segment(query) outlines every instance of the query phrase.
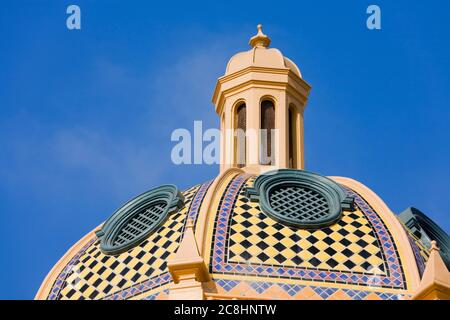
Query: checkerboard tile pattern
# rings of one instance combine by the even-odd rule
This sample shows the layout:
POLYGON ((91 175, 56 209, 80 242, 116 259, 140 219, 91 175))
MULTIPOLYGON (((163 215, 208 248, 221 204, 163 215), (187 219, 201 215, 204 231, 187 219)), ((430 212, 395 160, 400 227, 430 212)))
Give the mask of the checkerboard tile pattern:
POLYGON ((216 217, 213 244, 211 251, 210 272, 214 274, 237 274, 275 278, 281 278, 351 284, 365 286, 406 289, 406 284, 398 253, 389 231, 375 211, 354 191, 346 189, 347 194, 355 198, 356 211, 352 212, 344 212, 342 219, 331 227, 314 230, 297 229, 281 225, 261 212, 257 203, 251 203, 245 196, 245 187, 252 185, 255 178, 242 174, 231 180, 221 199, 216 217))
MULTIPOLYGON (((385 268, 378 242, 368 220, 360 210, 352 212, 345 211, 339 222, 329 227, 314 231, 289 227, 281 224, 261 212, 258 203, 252 202, 245 196, 245 188, 241 188, 235 203, 231 220, 230 233, 228 244, 228 262, 275 265, 294 267, 315 268, 326 270, 334 270, 364 272, 372 274, 385 274, 385 268)), ((252 185, 254 178, 250 178, 246 184, 247 188, 252 185)))
POLYGON ((76 253, 58 276, 53 285, 48 296, 47 300, 57 300, 60 296, 61 289, 66 286, 66 279, 69 274, 71 274, 73 266, 78 263, 79 259, 85 252, 90 246, 94 244, 96 239, 92 237, 88 242, 80 251, 76 253))
POLYGON ((166 260, 171 254, 175 252, 183 229, 185 216, 180 213, 174 213, 158 231, 154 233, 146 240, 138 246, 129 251, 116 256, 110 256, 102 254, 98 245, 91 246, 80 259, 78 263, 73 266, 71 274, 66 278, 66 285, 61 291, 61 298, 74 299, 99 299, 117 291, 156 276, 160 275, 166 271, 166 260))
POLYGON ((166 262, 169 257, 176 252, 183 233, 188 216, 196 220, 198 212, 198 206, 191 206, 192 203, 201 201, 211 182, 207 183, 190 188, 183 193, 185 197, 185 206, 177 212, 170 215, 163 225, 147 239, 129 251, 116 256, 110 256, 102 253, 95 238, 91 239, 87 245, 75 255, 55 282, 48 299, 126 299, 168 283, 171 279, 167 269, 166 262))

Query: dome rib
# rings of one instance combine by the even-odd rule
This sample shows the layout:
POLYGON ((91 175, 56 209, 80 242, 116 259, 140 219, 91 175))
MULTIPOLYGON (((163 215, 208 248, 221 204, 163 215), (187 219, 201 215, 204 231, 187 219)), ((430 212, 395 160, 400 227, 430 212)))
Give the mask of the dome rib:
POLYGON ((301 73, 299 69, 294 62, 293 62, 288 58, 283 56, 280 50, 273 48, 255 47, 247 51, 238 53, 233 56, 229 61, 227 65, 225 75, 233 74, 234 73, 253 66, 258 67, 262 67, 280 69, 288 69, 301 78, 301 73))

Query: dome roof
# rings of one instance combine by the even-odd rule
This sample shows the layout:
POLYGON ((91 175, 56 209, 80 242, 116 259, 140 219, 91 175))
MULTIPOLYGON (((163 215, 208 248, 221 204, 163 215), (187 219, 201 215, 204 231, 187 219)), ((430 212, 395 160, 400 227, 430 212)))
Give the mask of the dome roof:
MULTIPOLYGON (((166 262, 176 255, 189 220, 193 222, 199 251, 208 268, 211 279, 203 285, 206 297, 219 297, 303 299, 323 299, 334 298, 357 299, 395 299, 408 298, 417 285, 428 256, 428 250, 399 221, 376 195, 364 186, 351 179, 339 178, 319 178, 342 188, 344 204, 350 197, 355 204, 342 211, 339 218, 326 226, 318 228, 301 228, 277 219, 264 210, 263 200, 254 198, 251 190, 257 188, 258 177, 236 169, 231 169, 212 181, 192 187, 182 193, 184 200, 183 205, 169 215, 160 227, 150 234, 140 243, 124 252, 114 255, 104 253, 94 231, 88 234, 63 257, 45 280, 37 297, 51 299, 167 299, 170 286, 174 283, 166 262)), ((296 199, 300 197, 290 188, 285 199, 296 199)), ((316 199, 313 206, 314 213, 323 205, 316 199)))
MULTIPOLYGON (((436 279, 450 278, 441 256, 450 264, 450 237, 422 213, 415 209, 408 210, 397 217, 373 191, 355 180, 341 177, 325 177, 305 170, 285 169, 288 163, 265 167, 258 163, 241 168, 222 166, 219 175, 213 180, 181 191, 174 185, 163 185, 152 189, 130 200, 72 247, 51 270, 35 298, 52 300, 65 299, 322 299, 411 299, 419 294, 430 296, 428 284, 436 279), (437 247, 428 249, 435 240, 442 253, 437 254, 437 247)), ((234 76, 219 78, 214 97, 230 96, 242 89, 242 84, 257 83, 252 89, 254 106, 268 92, 276 92, 287 103, 276 106, 289 108, 288 99, 306 99, 310 88, 301 77, 299 68, 276 49, 269 49, 270 40, 258 25, 258 34, 250 39, 251 50, 237 54, 228 63, 226 74, 234 76), (260 89, 261 82, 270 88, 260 89)), ((229 114, 233 111, 232 103, 222 101, 215 106, 227 106, 229 114)), ((240 102, 241 96, 234 96, 235 102, 240 102)), ((255 113, 253 121, 261 116, 255 113)))
POLYGON ((286 57, 277 49, 273 48, 255 47, 248 51, 238 53, 231 58, 228 63, 226 69, 225 75, 231 74, 251 66, 259 67, 274 68, 281 68, 283 69, 288 68, 301 78, 302 76, 300 71, 296 64, 286 57))
POLYGON ((289 69, 300 78, 302 77, 301 73, 296 64, 286 57, 277 49, 273 48, 267 48, 270 44, 270 39, 262 33, 262 26, 258 24, 258 34, 251 38, 249 43, 253 49, 235 54, 229 61, 227 65, 225 75, 228 75, 252 66, 259 67, 289 69))

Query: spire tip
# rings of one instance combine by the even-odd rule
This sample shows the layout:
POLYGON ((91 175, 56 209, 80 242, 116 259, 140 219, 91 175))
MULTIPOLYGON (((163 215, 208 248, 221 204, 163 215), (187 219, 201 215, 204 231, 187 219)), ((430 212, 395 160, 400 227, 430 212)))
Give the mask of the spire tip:
POLYGON ((258 24, 257 26, 257 30, 258 30, 257 34, 250 39, 249 43, 251 47, 263 47, 265 48, 269 46, 271 42, 270 38, 262 32, 262 24, 258 24))

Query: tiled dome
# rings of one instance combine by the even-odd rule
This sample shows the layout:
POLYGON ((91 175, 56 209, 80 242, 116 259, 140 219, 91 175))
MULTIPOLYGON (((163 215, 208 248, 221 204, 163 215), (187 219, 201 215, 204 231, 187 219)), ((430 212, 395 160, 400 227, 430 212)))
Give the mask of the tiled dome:
POLYGON ((71 248, 53 268, 43 283, 36 297, 40 299, 338 299, 435 299, 450 298, 450 275, 445 264, 450 265, 450 237, 436 224, 417 209, 408 209, 397 217, 374 192, 356 180, 340 177, 326 177, 304 170, 303 114, 311 87, 302 78, 297 66, 277 50, 268 48, 270 40, 258 25, 258 34, 250 39, 251 50, 234 56, 228 64, 225 76, 218 79, 212 100, 221 119, 220 172, 214 180, 193 187, 182 192, 174 185, 164 185, 150 190, 129 201, 71 248), (258 134, 249 134, 242 143, 227 133, 262 133, 261 129, 267 132, 278 129, 280 133, 266 138, 258 134), (262 151, 272 150, 265 160, 262 151), (242 151, 243 159, 238 158, 237 150, 242 151))
POLYGON ((398 299, 409 298, 424 268, 429 252, 399 221, 370 190, 353 180, 341 178, 333 178, 354 201, 354 210, 344 211, 335 223, 318 229, 300 228, 277 221, 262 211, 259 202, 250 200, 247 191, 254 186, 256 176, 234 169, 212 181, 198 185, 183 192, 185 200, 182 208, 170 215, 160 227, 134 248, 117 255, 110 255, 103 253, 94 231, 87 235, 64 256, 46 280, 41 293, 48 299, 166 299, 173 280, 166 262, 176 255, 188 220, 194 221, 196 235, 204 242, 199 248, 210 275, 210 281, 203 283, 206 296, 216 297, 304 299, 398 299))

